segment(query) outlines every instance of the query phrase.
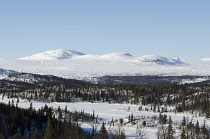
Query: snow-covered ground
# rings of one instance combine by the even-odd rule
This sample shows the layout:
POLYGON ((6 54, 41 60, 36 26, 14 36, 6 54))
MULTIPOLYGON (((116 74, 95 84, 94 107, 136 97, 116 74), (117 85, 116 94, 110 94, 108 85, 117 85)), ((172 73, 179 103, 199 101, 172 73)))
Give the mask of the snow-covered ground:
MULTIPOLYGON (((141 118, 142 116, 146 117, 159 116, 159 113, 155 113, 152 111, 140 111, 138 110, 139 106, 135 105, 125 104, 118 104, 98 103, 90 103, 86 102, 86 103, 81 102, 73 103, 61 103, 55 102, 51 103, 37 102, 33 102, 33 108, 38 109, 45 105, 45 104, 51 107, 56 108, 59 106, 63 109, 64 109, 66 105, 69 111, 80 111, 84 110, 86 114, 87 113, 88 113, 92 114, 94 109, 95 115, 97 115, 104 120, 103 121, 107 122, 112 120, 112 117, 114 120, 118 120, 121 118, 126 120, 127 119, 129 115, 133 114, 135 118, 136 117, 140 117, 141 118)), ((168 112, 169 113, 164 113, 171 116, 174 123, 179 122, 183 119, 183 115, 184 116, 188 117, 190 121, 192 120, 195 124, 197 120, 198 120, 201 126, 203 123, 205 119, 206 121, 207 126, 210 126, 210 121, 202 117, 197 117, 196 115, 192 115, 185 113, 181 113, 177 114, 168 112)), ((122 127, 125 131, 126 137, 129 138, 135 138, 134 134, 136 130, 136 126, 129 124, 127 124, 122 127)), ((147 133, 147 137, 150 139, 155 139, 156 137, 157 128, 155 127, 145 127, 144 129, 147 133)), ((30 106, 30 102, 26 100, 20 100, 18 104, 18 106, 23 108, 27 108, 30 106)), ((91 132, 91 125, 87 123, 82 123, 80 126, 86 130, 90 130, 91 132)), ((5 97, 3 100, 1 95, 0 98, 0 102, 7 103, 12 100, 5 97)), ((171 107, 167 109, 169 110, 174 108, 172 107, 171 107)), ((16 103, 17 99, 14 99, 15 104, 16 103)), ((98 129, 99 131, 101 126, 99 126, 98 129)), ((117 128, 115 125, 114 127, 110 127, 113 128, 117 128)), ((108 125, 106 129, 109 129, 108 125)))
POLYGON ((107 75, 152 75, 174 75, 178 76, 185 75, 202 75, 206 76, 210 75, 210 63, 203 61, 187 61, 183 64, 175 65, 163 65, 151 62, 145 62, 137 61, 132 58, 126 59, 127 60, 117 59, 113 60, 109 59, 90 59, 92 58, 84 59, 80 59, 74 58, 76 59, 58 60, 16 60, 0 59, 0 68, 8 70, 14 70, 20 72, 32 73, 36 74, 47 75, 54 75, 60 77, 76 79, 84 80, 82 79, 90 80, 95 77, 99 77, 107 75))

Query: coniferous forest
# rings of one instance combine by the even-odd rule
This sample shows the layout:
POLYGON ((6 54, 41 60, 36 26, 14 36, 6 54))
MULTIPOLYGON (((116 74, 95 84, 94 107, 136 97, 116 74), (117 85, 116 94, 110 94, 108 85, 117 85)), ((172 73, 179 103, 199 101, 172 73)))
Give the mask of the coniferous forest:
POLYGON ((166 85, 134 85, 126 84, 106 85, 84 84, 76 85, 78 84, 70 84, 60 83, 62 84, 54 83, 49 83, 31 84, 20 82, 1 82, 1 87, 0 92, 4 97, 5 95, 9 98, 19 98, 23 99, 40 101, 49 102, 103 102, 114 103, 127 103, 139 105, 151 105, 152 109, 157 109, 167 111, 167 106, 176 106, 175 112, 179 113, 184 111, 197 112, 201 115, 208 117, 210 116, 210 100, 209 102, 210 94, 210 84, 188 84, 180 85, 176 84, 166 85))
MULTIPOLYGON (((1 112, 0 119, 0 138, 3 139, 11 138, 14 139, 18 139, 22 138, 27 139, 29 138, 34 139, 41 139, 39 138, 48 139, 93 139, 107 137, 108 139, 108 133, 104 127, 102 125, 101 130, 99 133, 91 133, 83 131, 79 126, 77 120, 81 119, 85 121, 94 121, 98 119, 92 115, 89 115, 82 112, 80 113, 74 112, 76 113, 71 113, 67 111, 66 110, 66 115, 70 115, 72 118, 72 120, 66 119, 62 120, 58 120, 60 119, 59 117, 56 119, 52 109, 53 108, 46 106, 36 111, 32 108, 32 105, 27 109, 18 108, 18 102, 15 106, 13 103, 6 104, 0 103, 0 114, 1 112), (73 122, 70 121, 75 121, 73 122)), ((123 134, 117 135, 113 135, 109 134, 113 139, 116 138, 121 138, 121 139, 125 138, 123 134)))
MULTIPOLYGON (((82 111, 69 112, 66 108, 65 110, 51 108, 46 105, 38 110, 34 110, 32 102, 28 109, 18 108, 18 99, 24 99, 30 102, 34 101, 47 102, 80 102, 99 103, 122 104, 134 104, 139 106, 139 111, 141 111, 143 106, 149 107, 153 112, 160 113, 158 118, 160 127, 158 127, 157 136, 159 138, 173 138, 175 133, 172 126, 173 120, 162 113, 169 111, 168 107, 174 107, 174 109, 170 111, 176 113, 189 112, 187 113, 196 114, 209 118, 210 116, 210 104, 209 100, 210 96, 210 84, 185 84, 157 85, 141 85, 119 84, 110 85, 88 84, 51 83, 44 83, 32 84, 20 82, 4 81, 0 81, 0 91, 2 98, 6 97, 12 100, 7 104, 0 103, 0 130, 1 138, 42 138, 47 139, 56 138, 70 138, 74 139, 79 138, 89 139, 96 138, 125 138, 125 134, 121 132, 117 134, 110 133, 106 130, 105 123, 103 123, 99 131, 95 131, 94 126, 92 132, 87 132, 80 128, 78 121, 94 122, 96 123, 99 119, 93 113, 89 114, 82 111), (167 134, 162 131, 168 130, 167 134), (17 102, 12 101, 16 98, 17 102)), ((193 134, 197 138, 209 138, 209 130, 205 123, 198 123, 194 124, 183 117, 180 127, 181 133, 180 138, 184 139, 193 134)), ((132 114, 129 118, 129 122, 135 121, 135 118, 132 114)), ((124 120, 120 119, 121 127, 124 120)), ((145 120, 141 125, 146 126, 145 120)))

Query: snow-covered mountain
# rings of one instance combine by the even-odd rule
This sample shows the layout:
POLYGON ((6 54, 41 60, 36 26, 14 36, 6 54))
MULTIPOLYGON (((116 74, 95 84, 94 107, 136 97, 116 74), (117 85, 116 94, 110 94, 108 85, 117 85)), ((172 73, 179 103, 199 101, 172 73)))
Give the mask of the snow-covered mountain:
POLYGON ((72 50, 68 50, 58 49, 57 50, 47 51, 42 53, 31 55, 33 56, 29 56, 21 58, 19 59, 26 60, 58 60, 69 59, 73 57, 73 56, 77 56, 86 55, 84 54, 83 53, 72 50))
POLYGON ((203 58, 205 59, 200 59, 203 61, 210 62, 210 58, 203 58))
POLYGON ((37 54, 27 57, 13 60, 5 59, 0 59, 0 68, 7 70, 17 71, 21 73, 27 73, 45 75, 52 75, 69 79, 75 79, 96 82, 101 78, 100 81, 105 76, 133 76, 152 75, 177 76, 187 75, 200 76, 210 76, 210 62, 200 61, 202 60, 196 61, 181 60, 177 58, 170 58, 159 56, 151 55, 147 55, 139 57, 135 57, 128 53, 112 53, 101 55, 85 54, 75 51, 71 50, 67 50, 57 49, 59 50, 48 51, 43 53, 37 54))
POLYGON ((184 63, 179 59, 168 58, 154 55, 147 55, 140 57, 134 57, 130 54, 125 52, 121 53, 118 52, 114 53, 110 53, 102 55, 96 55, 88 54, 86 55, 83 53, 72 50, 68 50, 58 49, 56 50, 48 51, 30 56, 19 58, 22 60, 55 60, 74 59, 92 59, 111 60, 122 60, 120 61, 126 60, 130 60, 142 62, 154 63, 164 65, 176 65, 184 63))
POLYGON ((143 62, 148 62, 155 63, 163 65, 174 65, 183 64, 183 63, 180 59, 176 58, 168 58, 160 56, 152 55, 147 55, 143 56, 138 58, 137 57, 138 61, 143 62))
POLYGON ((58 49, 56 50, 48 51, 41 53, 32 55, 32 56, 23 57, 18 59, 25 60, 57 60, 74 59, 104 59, 109 60, 118 59, 122 59, 131 58, 132 56, 131 54, 127 53, 111 53, 103 55, 96 55, 88 54, 86 55, 83 53, 72 50, 68 50, 58 49))

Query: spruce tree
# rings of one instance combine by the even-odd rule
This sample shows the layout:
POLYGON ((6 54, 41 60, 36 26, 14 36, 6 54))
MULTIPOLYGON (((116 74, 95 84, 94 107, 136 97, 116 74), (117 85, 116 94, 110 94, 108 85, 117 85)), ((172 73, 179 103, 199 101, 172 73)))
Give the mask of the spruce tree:
POLYGON ((53 135, 52 137, 52 124, 51 117, 48 117, 47 123, 47 127, 46 127, 44 135, 44 139, 52 139, 53 135))
POLYGON ((65 115, 67 112, 67 104, 65 107, 65 115))
POLYGON ((132 113, 131 115, 131 122, 135 121, 134 120, 134 117, 132 113))
POLYGON ((186 139, 186 135, 184 127, 183 126, 180 139, 186 139))
POLYGON ((59 105, 57 112, 58 110, 58 119, 62 119, 62 112, 60 107, 59 105))
POLYGON ((120 125, 122 126, 124 121, 123 121, 122 117, 120 120, 119 118, 120 125))
POLYGON ((182 125, 182 126, 186 126, 186 121, 185 116, 183 116, 182 125))
POLYGON ((142 124, 145 128, 146 125, 146 121, 143 121, 142 124))
POLYGON ((107 134, 107 129, 106 131, 105 123, 103 121, 100 131, 100 133, 105 134, 107 134))
POLYGON ((167 139, 173 139, 174 137, 174 131, 172 126, 172 122, 171 115, 169 118, 167 132, 167 139))
POLYGON ((195 131, 197 138, 198 138, 200 131, 200 129, 199 124, 198 119, 195 127, 195 131))

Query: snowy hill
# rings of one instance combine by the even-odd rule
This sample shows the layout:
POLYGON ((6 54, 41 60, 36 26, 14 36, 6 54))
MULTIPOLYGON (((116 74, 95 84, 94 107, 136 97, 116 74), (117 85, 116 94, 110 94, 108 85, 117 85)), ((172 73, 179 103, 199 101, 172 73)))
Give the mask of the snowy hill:
POLYGON ((14 60, 4 59, 0 59, 0 68, 7 70, 17 71, 21 73, 27 73, 45 75, 52 75, 68 79, 73 79, 89 81, 96 83, 103 82, 103 77, 110 76, 144 76, 148 75, 155 76, 181 76, 185 75, 196 76, 210 76, 210 66, 209 62, 201 61, 197 61, 181 60, 177 58, 169 58, 160 56, 152 55, 147 55, 139 57, 135 57, 128 53, 112 53, 101 55, 85 54, 75 51, 71 50, 67 50, 57 49, 59 50, 48 51, 43 53, 37 54, 27 57, 14 60))
POLYGON ((41 75, 29 73, 17 72, 17 71, 1 69, 0 67, 0 80, 16 81, 19 82, 35 83, 46 82, 60 82, 58 83, 62 82, 76 84, 83 84, 87 83, 83 81, 80 81, 72 79, 67 79, 63 78, 50 75, 41 75))
POLYGON ((164 65, 174 65, 183 64, 183 63, 180 59, 174 58, 169 58, 153 55, 147 55, 137 58, 138 61, 143 62, 148 62, 164 65))
POLYGON ((205 58, 200 60, 208 62, 210 61, 210 58, 205 58))
POLYGON ((4 79, 8 77, 9 75, 13 75, 20 74, 18 72, 10 70, 5 70, 0 68, 0 79, 4 79))
POLYGON ((84 55, 83 53, 72 50, 68 50, 58 49, 57 50, 47 51, 42 53, 31 55, 33 56, 29 56, 21 58, 19 59, 26 60, 58 60, 69 59, 73 57, 73 56, 84 55))
POLYGON ((115 52, 117 53, 110 53, 102 55, 94 55, 90 54, 86 55, 83 53, 72 50, 68 50, 58 49, 56 50, 48 51, 30 56, 19 58, 22 60, 55 60, 74 59, 90 59, 90 60, 94 59, 109 60, 127 60, 143 62, 154 63, 164 65, 176 65, 184 63, 178 59, 169 58, 153 55, 147 55, 140 57, 134 57, 130 54, 125 52, 121 53, 115 52))
POLYGON ((34 83, 49 82, 67 83, 76 84, 86 84, 86 82, 76 80, 72 79, 66 79, 50 75, 41 75, 35 74, 23 73, 20 73, 16 74, 11 74, 9 75, 5 78, 3 79, 6 80, 20 82, 34 83))

